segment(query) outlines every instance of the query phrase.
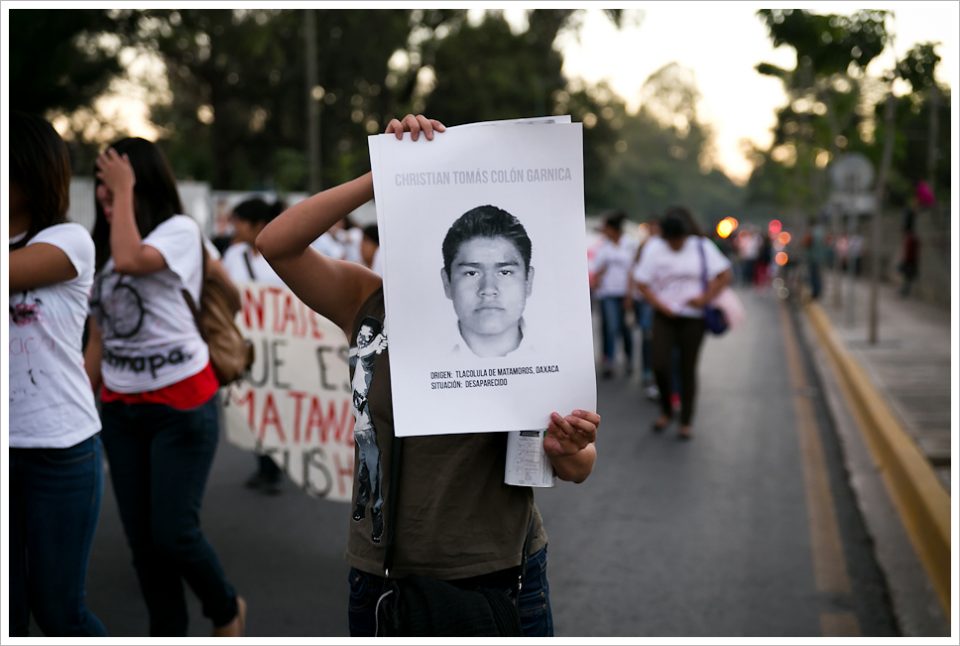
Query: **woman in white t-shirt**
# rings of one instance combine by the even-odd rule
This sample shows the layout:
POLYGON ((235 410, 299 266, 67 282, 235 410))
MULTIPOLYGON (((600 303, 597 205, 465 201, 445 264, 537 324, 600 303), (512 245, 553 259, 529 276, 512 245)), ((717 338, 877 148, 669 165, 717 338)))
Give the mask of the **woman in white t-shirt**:
MULTIPOLYGON (((233 241, 224 253, 222 262, 230 277, 236 283, 247 283, 254 282, 279 286, 285 284, 253 244, 260 231, 275 217, 287 207, 280 200, 271 205, 258 197, 253 197, 243 201, 233 208, 230 218, 234 231, 233 241)), ((282 493, 282 471, 271 457, 265 454, 258 454, 256 457, 257 469, 245 482, 247 487, 272 495, 282 493)))
POLYGON ((618 211, 605 218, 602 230, 604 238, 593 259, 591 270, 597 277, 597 285, 595 291, 601 308, 603 359, 601 377, 607 379, 613 375, 618 337, 622 340, 625 357, 625 371, 628 376, 632 373, 633 361, 633 330, 627 325, 625 314, 628 293, 629 271, 636 255, 636 247, 632 240, 625 237, 622 232, 623 223, 626 217, 622 211, 618 211))
POLYGON ((696 390, 696 367, 704 332, 703 308, 731 281, 730 263, 711 241, 691 230, 692 217, 683 207, 675 207, 668 210, 661 222, 661 236, 648 241, 633 274, 634 281, 646 300, 654 308, 652 364, 659 391, 661 414, 652 427, 659 432, 666 428, 673 416, 671 366, 674 349, 679 350, 681 402, 679 438, 690 440, 696 390))
POLYGON ((161 151, 152 143, 138 137, 120 140, 97 158, 95 243, 97 272, 91 301, 91 333, 87 351, 87 365, 94 388, 100 386, 102 435, 117 503, 149 614, 151 636, 185 636, 188 620, 182 582, 186 582, 201 600, 204 614, 213 622, 215 636, 242 636, 246 605, 227 580, 217 556, 200 529, 199 516, 206 482, 214 457, 219 433, 216 395, 219 385, 186 297, 199 304, 204 260, 207 272, 224 272, 222 265, 203 251, 203 239, 198 225, 183 212, 173 175, 161 151))
POLYGON ((100 421, 84 367, 81 346, 89 292, 93 280, 94 248, 90 235, 80 224, 66 222, 71 169, 67 147, 51 125, 39 118, 13 112, 10 117, 9 236, 9 367, 10 635, 28 637, 30 615, 47 637, 107 635, 101 621, 85 607, 85 579, 91 545, 98 521, 103 485, 103 464, 99 437, 100 421))

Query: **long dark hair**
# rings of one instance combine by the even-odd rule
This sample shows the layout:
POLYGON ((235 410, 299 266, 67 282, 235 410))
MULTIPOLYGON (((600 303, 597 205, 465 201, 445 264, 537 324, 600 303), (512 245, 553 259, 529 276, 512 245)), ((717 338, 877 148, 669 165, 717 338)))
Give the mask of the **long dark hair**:
MULTIPOLYGON (((671 206, 664 212, 663 221, 668 218, 680 220, 683 224, 684 231, 682 235, 690 235, 701 236, 705 235, 694 217, 686 207, 680 206, 671 206)), ((664 222, 661 221, 661 228, 664 222)))
POLYGON ((14 111, 10 115, 9 143, 10 183, 16 185, 26 203, 25 207, 30 216, 30 222, 26 235, 13 247, 18 248, 24 245, 41 230, 67 221, 71 172, 71 166, 67 146, 53 127, 41 117, 14 111))
POLYGON ((268 204, 265 200, 259 197, 252 197, 240 203, 232 209, 232 216, 240 220, 246 221, 254 225, 262 223, 267 224, 287 208, 285 203, 279 199, 272 204, 268 204))
MULTIPOLYGON (((141 237, 144 238, 160 224, 174 215, 184 213, 172 170, 160 148, 150 141, 138 137, 122 139, 110 145, 119 155, 127 155, 135 175, 134 198, 134 217, 141 237)), ((99 201, 95 200, 96 210, 96 219, 92 235, 96 249, 96 270, 100 270, 111 255, 109 242, 110 229, 99 201)), ((95 190, 101 183, 98 177, 95 181, 95 190)))

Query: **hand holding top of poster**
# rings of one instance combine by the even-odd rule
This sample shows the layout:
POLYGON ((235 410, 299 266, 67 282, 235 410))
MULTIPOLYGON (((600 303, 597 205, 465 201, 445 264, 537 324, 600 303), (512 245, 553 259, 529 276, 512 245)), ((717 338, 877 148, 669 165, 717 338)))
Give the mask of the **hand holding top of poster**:
POLYGON ((434 131, 443 132, 446 130, 445 126, 440 122, 434 119, 430 119, 422 115, 416 115, 408 114, 401 120, 395 118, 390 120, 385 130, 385 134, 394 134, 397 140, 402 140, 405 132, 410 132, 412 141, 417 141, 422 130, 427 140, 432 140, 434 131))

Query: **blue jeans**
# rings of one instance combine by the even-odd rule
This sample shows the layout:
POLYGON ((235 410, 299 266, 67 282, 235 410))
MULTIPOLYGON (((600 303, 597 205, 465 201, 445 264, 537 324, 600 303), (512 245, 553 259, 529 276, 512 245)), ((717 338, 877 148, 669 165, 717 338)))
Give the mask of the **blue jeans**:
POLYGON ((653 309, 651 305, 644 300, 638 298, 633 301, 635 314, 636 323, 640 330, 642 375, 645 380, 653 380, 652 363, 652 335, 653 309))
POLYGON ((160 404, 127 404, 119 402, 105 403, 102 408, 103 440, 110 465, 110 475, 126 537, 133 554, 133 562, 149 613, 151 636, 183 636, 187 634, 188 617, 183 585, 184 580, 200 599, 204 613, 217 627, 229 623, 237 614, 236 592, 228 582, 215 552, 201 532, 199 516, 205 487, 215 453, 219 434, 217 400, 214 396, 206 403, 191 410, 180 410, 160 404))
MULTIPOLYGON (((547 546, 527 557, 519 603, 519 611, 523 636, 528 637, 554 637, 554 630, 546 570, 547 564, 547 546)), ((369 637, 376 635, 376 608, 377 602, 384 589, 385 578, 351 568, 348 577, 350 597, 348 607, 349 628, 351 637, 369 637)), ((515 581, 516 571, 511 578, 515 581)))
POLYGON ((30 614, 47 637, 107 635, 101 621, 85 607, 85 580, 92 541, 98 520, 103 488, 102 450, 99 437, 95 435, 71 447, 59 449, 45 448, 11 448, 9 452, 10 496, 10 636, 28 636, 30 614))
POLYGON ((600 298, 602 326, 602 338, 605 367, 611 367, 615 358, 617 338, 622 337, 628 367, 632 366, 633 347, 632 338, 632 331, 626 326, 623 302, 623 296, 610 296, 600 298))

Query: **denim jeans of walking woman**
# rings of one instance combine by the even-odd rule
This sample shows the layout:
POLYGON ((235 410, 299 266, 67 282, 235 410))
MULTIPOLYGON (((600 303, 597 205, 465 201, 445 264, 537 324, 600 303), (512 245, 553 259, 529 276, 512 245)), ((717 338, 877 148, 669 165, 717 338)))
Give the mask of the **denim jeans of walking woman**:
POLYGON ((187 583, 201 601, 203 613, 218 627, 229 623, 237 614, 237 597, 234 589, 226 579, 217 555, 202 533, 200 526, 200 512, 205 488, 215 453, 219 434, 217 400, 215 396, 206 403, 191 410, 180 410, 161 404, 130 404, 111 402, 102 406, 103 440, 110 466, 110 474, 121 518, 149 615, 151 636, 183 636, 187 635, 188 617, 183 581, 187 583))
POLYGON ((627 326, 624 309, 624 296, 608 296, 600 299, 602 327, 602 338, 604 365, 604 376, 608 376, 613 367, 616 356, 616 349, 618 338, 622 339, 626 362, 626 369, 628 374, 632 372, 633 360, 633 331, 627 326))
POLYGON ((103 636, 107 634, 102 622, 85 606, 85 581, 90 551, 99 515, 103 484, 102 452, 99 437, 95 435, 69 448, 11 448, 9 452, 10 498, 10 553, 10 636, 28 636, 30 615, 45 636, 103 636))

